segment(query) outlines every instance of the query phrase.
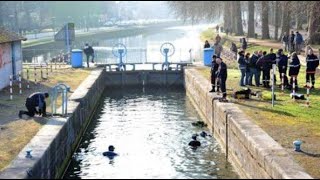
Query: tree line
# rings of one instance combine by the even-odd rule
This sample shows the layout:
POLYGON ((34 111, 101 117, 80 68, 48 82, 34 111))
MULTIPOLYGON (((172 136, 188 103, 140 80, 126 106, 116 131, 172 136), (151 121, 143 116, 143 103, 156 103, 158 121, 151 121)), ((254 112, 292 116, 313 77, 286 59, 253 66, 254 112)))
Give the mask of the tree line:
POLYGON ((216 20, 220 19, 223 23, 223 27, 235 35, 241 36, 245 35, 244 28, 247 28, 247 37, 255 37, 257 24, 260 25, 261 31, 261 39, 271 39, 271 31, 269 27, 274 28, 272 38, 280 41, 282 36, 286 33, 289 34, 291 29, 298 30, 306 29, 308 33, 307 44, 320 44, 320 20, 319 16, 320 10, 320 2, 316 1, 169 1, 168 3, 177 16, 186 20, 187 19, 196 22, 202 20, 216 20))

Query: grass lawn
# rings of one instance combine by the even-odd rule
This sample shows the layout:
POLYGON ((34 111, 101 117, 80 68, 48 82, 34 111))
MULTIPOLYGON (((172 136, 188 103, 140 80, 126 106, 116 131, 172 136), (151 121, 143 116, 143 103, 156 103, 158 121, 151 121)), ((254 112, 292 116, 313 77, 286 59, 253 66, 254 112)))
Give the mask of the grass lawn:
MULTIPOLYGON (((33 137, 46 122, 48 118, 35 117, 27 120, 19 119, 18 114, 19 110, 26 110, 25 105, 24 107, 26 97, 34 92, 43 91, 49 91, 52 87, 58 83, 65 83, 71 87, 71 91, 74 91, 89 74, 90 74, 91 70, 87 69, 76 69, 68 68, 63 66, 55 70, 54 68, 52 74, 49 70, 49 75, 48 79, 41 81, 37 86, 33 82, 34 77, 35 76, 31 75, 30 79, 31 79, 30 89, 25 88, 27 84, 24 78, 23 83, 23 94, 19 95, 18 85, 15 83, 13 90, 14 94, 12 102, 9 98, 9 89, 7 88, 0 91, 0 109, 1 107, 0 116, 0 170, 6 167, 18 154, 21 150, 33 137)), ((51 107, 47 105, 47 112, 51 112, 51 107)), ((31 68, 29 73, 33 75, 33 71, 31 68)), ((46 71, 44 71, 44 77, 46 77, 46 71)), ((47 100, 47 104, 50 104, 50 100, 47 100)), ((38 77, 40 74, 38 71, 38 77)), ((72 93, 69 93, 70 96, 72 93)))
MULTIPOLYGON (((228 91, 228 98, 249 116, 257 124, 263 129, 272 137, 292 154, 294 158, 309 174, 315 178, 320 178, 320 120, 319 116, 320 110, 320 74, 316 74, 316 79, 315 90, 311 90, 310 97, 310 107, 306 107, 306 101, 301 100, 297 101, 292 100, 290 96, 291 91, 285 90, 284 94, 279 87, 280 82, 279 73, 277 72, 277 79, 276 94, 277 100, 273 108, 271 104, 271 90, 262 87, 258 88, 254 87, 250 87, 251 89, 255 90, 263 91, 263 97, 261 100, 254 97, 249 100, 237 100, 230 97, 232 91, 228 91), (305 153, 298 153, 293 151, 293 141, 298 139, 303 141, 302 149, 305 153)), ((240 73, 238 69, 230 68, 228 72, 227 89, 233 89, 237 90, 241 89, 239 86, 240 73)), ((306 89, 302 87, 305 85, 305 67, 302 67, 298 77, 299 89, 298 93, 306 94, 306 89)), ((210 68, 205 67, 197 69, 207 78, 210 77, 210 68)), ((250 51, 267 48, 268 49, 271 47, 260 47, 256 45, 253 45, 247 49, 250 51)), ((236 67, 236 61, 225 60, 227 65, 230 67, 236 67)), ((211 33, 205 32, 203 38, 211 33)))

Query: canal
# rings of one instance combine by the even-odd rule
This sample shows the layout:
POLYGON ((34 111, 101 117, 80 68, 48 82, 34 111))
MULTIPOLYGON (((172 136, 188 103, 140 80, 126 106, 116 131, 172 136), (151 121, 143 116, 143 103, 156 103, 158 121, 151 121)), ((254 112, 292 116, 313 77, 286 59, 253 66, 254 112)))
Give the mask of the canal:
POLYGON ((195 150, 191 149, 188 145, 192 135, 204 131, 208 132, 207 128, 194 127, 191 122, 202 121, 187 96, 183 87, 173 88, 161 88, 123 87, 125 88, 106 89, 99 106, 85 134, 72 158, 63 178, 67 179, 108 178, 175 178, 182 179, 186 178, 207 179, 215 179, 238 178, 232 167, 226 160, 224 155, 215 139, 211 137, 197 137, 202 146, 195 150), (115 152, 120 154, 113 159, 109 159, 101 154, 107 150, 109 145, 115 146, 115 152))
MULTIPOLYGON (((175 46, 175 54, 169 58, 169 61, 176 62, 189 62, 195 59, 201 59, 202 53, 203 42, 200 41, 200 32, 209 27, 207 23, 204 25, 193 25, 174 26, 149 29, 144 31, 130 32, 115 35, 109 34, 105 36, 99 35, 90 35, 90 37, 77 39, 72 45, 74 49, 82 49, 87 42, 95 48, 95 63, 114 63, 119 61, 112 53, 112 48, 115 44, 120 43, 124 44, 127 48, 127 52, 123 62, 145 63, 152 62, 163 62, 164 58, 160 52, 160 47, 162 43, 169 42, 175 46)), ((57 44, 49 44, 34 48, 31 47, 23 49, 24 62, 32 62, 37 63, 48 62, 61 51, 65 51, 65 47, 63 43, 59 43, 57 44)))

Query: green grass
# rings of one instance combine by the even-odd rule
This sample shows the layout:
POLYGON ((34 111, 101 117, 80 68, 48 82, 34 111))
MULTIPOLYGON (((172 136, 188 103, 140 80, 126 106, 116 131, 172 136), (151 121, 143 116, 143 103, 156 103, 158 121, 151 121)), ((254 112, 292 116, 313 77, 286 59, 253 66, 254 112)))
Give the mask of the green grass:
MULTIPOLYGON (((311 91, 310 96, 310 107, 306 107, 306 101, 300 100, 294 101, 290 96, 291 91, 287 90, 282 93, 279 87, 280 81, 278 70, 276 73, 277 79, 277 85, 275 91, 277 99, 274 107, 272 107, 271 100, 271 90, 260 87, 249 87, 254 91, 262 91, 263 95, 261 100, 255 97, 249 100, 240 100, 231 98, 230 95, 233 91, 243 89, 239 86, 240 72, 237 68, 237 61, 225 59, 225 61, 228 67, 227 91, 229 99, 235 104, 258 125, 268 133, 273 139, 279 143, 291 153, 296 161, 312 176, 315 178, 320 178, 320 158, 317 158, 320 153, 320 120, 319 116, 320 108, 320 74, 316 74, 316 89, 311 91), (298 139, 302 140, 303 144, 303 150, 312 155, 308 155, 301 153, 294 153, 292 150, 292 142, 298 139)), ((305 85, 305 67, 301 67, 299 77, 298 75, 299 93, 306 95, 306 89, 302 87, 305 85)), ((251 52, 258 50, 269 51, 270 47, 253 44, 249 42, 247 52, 253 53, 251 52)), ((198 70, 204 77, 208 78, 210 75, 210 68, 204 67, 202 68, 198 68, 198 70)), ((201 39, 208 39, 210 35, 216 37, 212 29, 209 29, 202 33, 201 39)), ((230 47, 231 42, 234 37, 229 37, 223 36, 222 41, 224 46, 230 47)), ((236 45, 240 45, 238 41, 236 45)))

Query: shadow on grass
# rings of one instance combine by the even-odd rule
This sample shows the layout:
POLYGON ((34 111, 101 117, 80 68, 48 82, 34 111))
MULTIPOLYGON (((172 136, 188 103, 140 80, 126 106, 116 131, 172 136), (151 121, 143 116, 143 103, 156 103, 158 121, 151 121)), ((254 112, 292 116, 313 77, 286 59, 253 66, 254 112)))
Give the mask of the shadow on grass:
POLYGON ((300 152, 306 155, 311 157, 320 158, 320 154, 316 154, 310 153, 303 151, 300 152))
POLYGON ((246 101, 242 102, 233 102, 236 104, 248 107, 248 108, 257 109, 263 111, 265 111, 281 115, 283 115, 291 117, 297 117, 295 116, 290 113, 286 112, 273 109, 269 109, 264 107, 260 107, 253 105, 249 105, 251 104, 246 103, 246 101))

